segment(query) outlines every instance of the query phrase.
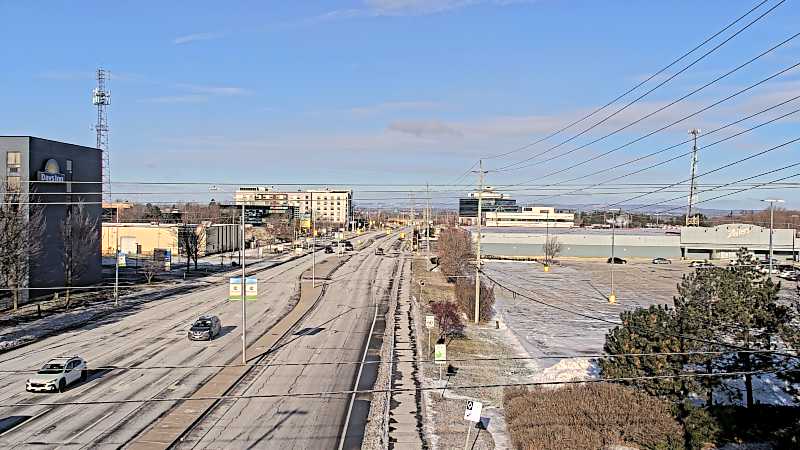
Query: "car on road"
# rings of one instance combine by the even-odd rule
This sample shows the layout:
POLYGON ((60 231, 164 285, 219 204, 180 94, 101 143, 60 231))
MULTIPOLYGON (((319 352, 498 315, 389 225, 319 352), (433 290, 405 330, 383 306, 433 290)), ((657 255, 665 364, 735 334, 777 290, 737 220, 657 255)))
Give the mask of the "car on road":
POLYGON ((778 275, 778 277, 789 281, 797 281, 798 277, 798 272, 794 270, 788 269, 790 270, 785 270, 781 271, 778 275))
POLYGON ((26 390, 32 392, 64 392, 69 385, 79 381, 85 381, 87 377, 87 366, 85 360, 77 356, 56 357, 49 361, 33 376, 26 381, 26 390))
POLYGON ((324 250, 324 251, 326 254, 330 254, 334 253, 334 250, 332 246, 326 246, 324 250))
POLYGON ((612 257, 614 258, 609 257, 607 260, 607 263, 610 264, 627 264, 627 262, 625 259, 618 257, 612 257))
POLYGON ((189 340, 211 340, 220 334, 222 328, 220 319, 214 315, 202 315, 193 323, 188 332, 188 336, 189 340))
POLYGON ((349 241, 344 241, 344 247, 346 251, 353 251, 354 249, 354 248, 353 244, 349 241))
POLYGON ((377 247, 375 251, 375 255, 384 255, 384 249, 380 247, 377 247))
POLYGON ((671 260, 661 257, 657 257, 652 260, 652 264, 671 264, 671 260))

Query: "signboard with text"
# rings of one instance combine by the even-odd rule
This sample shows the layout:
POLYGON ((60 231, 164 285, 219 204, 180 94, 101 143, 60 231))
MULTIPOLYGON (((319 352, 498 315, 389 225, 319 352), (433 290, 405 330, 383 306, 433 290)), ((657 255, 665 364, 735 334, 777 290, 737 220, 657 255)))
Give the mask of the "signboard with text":
POLYGON ((482 403, 475 401, 468 401, 465 409, 464 420, 475 422, 481 422, 482 403))
POLYGON ((436 344, 435 347, 434 358, 436 364, 446 364, 446 344, 436 344))

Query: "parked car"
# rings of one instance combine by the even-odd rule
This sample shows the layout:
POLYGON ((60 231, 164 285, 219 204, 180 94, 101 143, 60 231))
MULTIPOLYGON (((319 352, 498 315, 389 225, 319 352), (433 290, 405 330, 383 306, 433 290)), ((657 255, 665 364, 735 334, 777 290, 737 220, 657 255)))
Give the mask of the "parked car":
POLYGON ((32 392, 64 392, 69 385, 79 381, 85 381, 87 377, 87 366, 85 360, 77 356, 70 356, 66 357, 58 357, 50 360, 33 376, 26 381, 26 390, 32 392))
POLYGON ((379 247, 375 249, 375 255, 384 255, 384 251, 383 248, 379 247))
POLYGON ((346 251, 353 251, 354 249, 354 248, 353 244, 349 241, 344 241, 344 246, 346 251))
POLYGON ((221 333, 221 321, 216 315, 202 315, 193 323, 188 332, 188 336, 189 340, 211 340, 221 333))
POLYGON ((689 265, 689 267, 694 268, 710 268, 714 267, 714 265, 706 261, 692 261, 689 265))
POLYGON ((652 260, 652 264, 671 264, 671 260, 661 257, 657 257, 652 260))
POLYGON ((326 254, 330 254, 334 253, 334 250, 332 246, 326 246, 324 250, 324 251, 326 254))
POLYGON ((791 281, 796 281, 798 277, 798 272, 794 270, 782 270, 778 275, 779 278, 785 279, 791 281))
POLYGON ((607 260, 607 263, 610 264, 627 264, 627 262, 625 259, 618 257, 612 257, 614 258, 609 257, 607 260), (613 263, 612 261, 613 259, 613 263))

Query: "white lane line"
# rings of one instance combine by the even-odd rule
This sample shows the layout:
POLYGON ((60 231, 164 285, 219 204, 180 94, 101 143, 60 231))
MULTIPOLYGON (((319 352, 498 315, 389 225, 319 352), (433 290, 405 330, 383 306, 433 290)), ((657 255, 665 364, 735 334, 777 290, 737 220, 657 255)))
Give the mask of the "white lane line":
POLYGON ((16 430, 22 426, 23 425, 31 422, 48 412, 49 412, 53 409, 47 409, 37 414, 9 429, 1 433, 0 432, 0 437, 4 436, 9 433, 16 430))
POLYGON ((115 410, 105 415, 74 435, 64 442, 64 444, 69 444, 80 436, 94 427, 99 423, 115 413, 115 410))

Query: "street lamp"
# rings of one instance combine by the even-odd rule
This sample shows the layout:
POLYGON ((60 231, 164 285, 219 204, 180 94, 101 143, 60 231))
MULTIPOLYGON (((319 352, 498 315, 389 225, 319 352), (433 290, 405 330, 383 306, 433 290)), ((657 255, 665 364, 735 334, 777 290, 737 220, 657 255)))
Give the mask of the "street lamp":
POLYGON ((618 208, 613 208, 608 210, 608 211, 612 212, 612 228, 611 251, 611 268, 610 277, 611 285, 610 294, 608 297, 608 304, 616 304, 616 297, 614 289, 614 266, 616 262, 615 255, 615 228, 617 220, 616 213, 621 210, 618 208))
POLYGON ((774 221, 774 203, 782 203, 785 201, 781 199, 765 199, 764 202, 770 203, 770 223, 769 246, 769 276, 772 277, 773 263, 773 243, 774 221))
POLYGON ((796 263, 797 259, 795 251, 795 243, 797 231, 796 230, 796 220, 799 216, 797 214, 793 214, 792 216, 791 214, 793 230, 792 249, 792 261, 796 263))

